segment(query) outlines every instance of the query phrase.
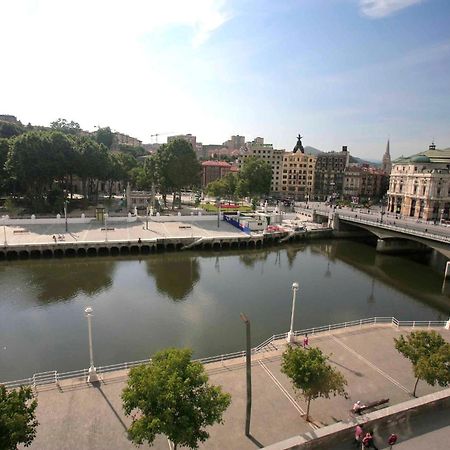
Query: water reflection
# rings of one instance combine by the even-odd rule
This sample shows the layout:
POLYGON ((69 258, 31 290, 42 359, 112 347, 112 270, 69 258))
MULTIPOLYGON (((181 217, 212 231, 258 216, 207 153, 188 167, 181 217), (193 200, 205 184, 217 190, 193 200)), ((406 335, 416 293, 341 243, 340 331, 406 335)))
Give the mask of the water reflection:
POLYGON ((185 300, 187 296, 191 293, 195 285, 200 279, 200 269, 198 257, 179 253, 166 253, 150 257, 145 261, 147 266, 147 273, 155 279, 156 287, 158 292, 167 296, 176 301, 185 300))
MULTIPOLYGON (((112 284, 115 261, 111 260, 96 259, 96 260, 67 260, 53 260, 42 262, 35 261, 31 262, 16 262, 16 268, 21 276, 21 283, 27 286, 31 286, 39 303, 49 303, 69 300, 81 295, 93 297, 104 291, 109 290, 112 284)), ((14 270, 5 265, 1 274, 2 268, 0 265, 0 284, 6 283, 12 275, 17 277, 17 273, 13 274, 9 271, 14 270), (1 277, 5 277, 3 281, 1 277)))

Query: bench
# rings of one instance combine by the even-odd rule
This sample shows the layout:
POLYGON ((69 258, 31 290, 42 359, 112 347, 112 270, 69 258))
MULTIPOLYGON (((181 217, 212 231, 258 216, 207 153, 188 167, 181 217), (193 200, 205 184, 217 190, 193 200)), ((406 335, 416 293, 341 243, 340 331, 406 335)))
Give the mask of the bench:
POLYGON ((180 225, 179 228, 181 229, 185 229, 189 228, 190 230, 191 226, 189 225, 180 225))
POLYGON ((352 412, 356 414, 361 414, 365 412, 366 410, 385 404, 389 402, 389 398, 385 398, 387 399, 383 399, 367 403, 368 404, 363 405, 356 411, 352 409, 352 412))
POLYGON ((22 230, 13 230, 13 234, 24 233, 30 233, 28 232, 30 231, 26 230, 20 229, 22 230))

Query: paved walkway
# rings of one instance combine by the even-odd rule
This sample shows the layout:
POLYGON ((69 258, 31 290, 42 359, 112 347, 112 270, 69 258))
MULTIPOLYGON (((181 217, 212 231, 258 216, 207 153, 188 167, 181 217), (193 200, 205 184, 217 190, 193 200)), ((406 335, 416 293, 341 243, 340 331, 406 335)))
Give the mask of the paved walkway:
POLYGON ((190 237, 247 236, 247 234, 224 221, 219 222, 221 226, 217 227, 217 220, 206 220, 198 221, 182 221, 158 222, 150 220, 147 229, 145 220, 133 222, 114 222, 108 223, 106 232, 104 225, 94 220, 88 224, 69 224, 69 230, 66 234, 64 223, 44 224, 10 225, 1 230, 1 244, 5 239, 4 233, 6 233, 6 240, 9 246, 16 245, 54 243, 53 236, 57 237, 57 243, 80 242, 129 241, 137 241, 140 237, 142 240, 169 237, 190 237))
MULTIPOLYGON (((393 338, 409 331, 405 328, 398 330, 390 325, 377 325, 344 329, 333 332, 310 336, 310 345, 319 347, 330 356, 332 364, 342 372, 348 381, 348 398, 338 397, 329 400, 319 399, 312 402, 310 412, 314 423, 307 423, 304 418, 305 402, 295 394, 289 380, 280 370, 281 355, 286 345, 283 341, 277 341, 252 359, 253 401, 251 428, 252 439, 244 436, 246 392, 244 359, 240 358, 206 366, 212 383, 222 385, 224 390, 232 394, 232 403, 224 416, 224 425, 215 425, 209 430, 211 437, 201 448, 206 449, 252 449, 259 448, 332 423, 350 418, 351 405, 357 400, 364 402, 389 397, 391 405, 411 399, 414 377, 409 362, 397 353, 393 344, 393 338)), ((40 388, 38 395, 39 404, 37 413, 40 424, 37 436, 31 448, 35 450, 92 449, 131 449, 135 448, 127 439, 125 430, 131 421, 123 415, 120 396, 126 381, 126 371, 106 374, 102 383, 97 387, 88 386, 83 380, 73 380, 62 384, 60 390, 40 388)), ((418 388, 418 395, 424 395, 439 390, 420 382, 418 388)), ((170 449, 167 440, 159 435, 153 449, 170 449)), ((450 341, 450 332, 439 328, 443 336, 450 341)))

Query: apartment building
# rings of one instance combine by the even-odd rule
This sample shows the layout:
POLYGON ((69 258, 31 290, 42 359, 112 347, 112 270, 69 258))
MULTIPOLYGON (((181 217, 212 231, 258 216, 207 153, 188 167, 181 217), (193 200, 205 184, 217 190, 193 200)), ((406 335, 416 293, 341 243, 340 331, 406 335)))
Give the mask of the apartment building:
POLYGON ((333 152, 321 153, 317 156, 315 168, 314 183, 314 197, 316 200, 323 201, 335 198, 339 198, 343 195, 344 173, 349 163, 349 154, 347 146, 343 146, 341 152, 333 152))
POLYGON ((283 156, 282 173, 281 192, 285 195, 301 201, 312 199, 314 194, 314 179, 316 162, 317 158, 311 155, 307 155, 303 153, 299 153, 285 152, 283 156))
POLYGON ((264 143, 264 138, 260 137, 256 137, 253 141, 246 143, 244 151, 242 150, 238 160, 239 164, 239 168, 241 168, 246 159, 251 156, 262 159, 270 164, 272 168, 271 192, 277 193, 282 191, 282 169, 284 150, 274 149, 272 144, 268 144, 264 143))

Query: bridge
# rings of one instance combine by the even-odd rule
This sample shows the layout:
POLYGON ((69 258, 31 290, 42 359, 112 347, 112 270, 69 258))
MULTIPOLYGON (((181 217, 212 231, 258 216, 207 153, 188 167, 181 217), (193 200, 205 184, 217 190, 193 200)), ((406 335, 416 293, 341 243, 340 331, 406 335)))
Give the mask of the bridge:
POLYGON ((403 251, 416 251, 426 248, 432 248, 450 259, 450 228, 444 225, 424 222, 420 222, 410 219, 400 218, 394 215, 388 216, 379 212, 371 212, 353 211, 349 208, 339 209, 324 209, 323 208, 313 210, 314 220, 323 221, 325 217, 332 228, 336 231, 341 231, 348 229, 348 225, 359 227, 373 234, 378 238, 377 251, 388 253, 397 253, 403 251))

